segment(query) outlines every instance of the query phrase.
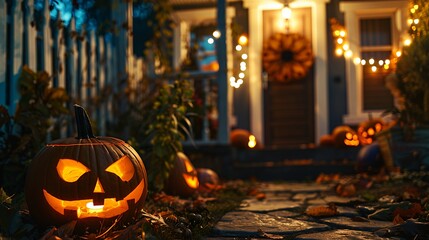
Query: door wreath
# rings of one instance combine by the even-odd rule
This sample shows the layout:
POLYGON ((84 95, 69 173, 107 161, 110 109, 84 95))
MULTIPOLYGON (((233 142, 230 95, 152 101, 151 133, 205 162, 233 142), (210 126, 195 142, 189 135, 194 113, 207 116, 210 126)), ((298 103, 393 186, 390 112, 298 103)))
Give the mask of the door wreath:
POLYGON ((302 35, 295 33, 274 33, 264 45, 262 58, 263 62, 263 67, 271 79, 276 81, 285 82, 302 79, 307 73, 313 63, 313 54, 310 42, 302 35))

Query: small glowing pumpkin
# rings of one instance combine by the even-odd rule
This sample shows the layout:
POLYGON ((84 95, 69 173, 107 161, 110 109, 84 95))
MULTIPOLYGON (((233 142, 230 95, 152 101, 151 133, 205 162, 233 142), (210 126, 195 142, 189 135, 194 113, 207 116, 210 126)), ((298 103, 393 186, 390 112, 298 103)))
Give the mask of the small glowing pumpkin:
POLYGON ((359 143, 359 138, 356 132, 351 127, 344 125, 340 126, 338 126, 333 130, 332 135, 336 147, 354 147, 359 146, 360 142, 359 143))
POLYGON ((74 138, 60 139, 47 144, 32 161, 29 167, 26 180, 25 191, 27 205, 31 216, 39 225, 60 225, 76 219, 78 224, 96 229, 100 226, 120 218, 124 222, 131 219, 142 206, 147 194, 147 176, 144 164, 136 151, 129 145, 120 139, 109 137, 95 137, 92 132, 90 121, 86 112, 82 107, 75 105, 75 115, 77 124, 78 136, 74 138))
POLYGON ((375 119, 371 119, 364 121, 359 124, 357 132, 359 136, 361 144, 363 145, 367 145, 373 143, 376 138, 376 134, 383 130, 383 129, 385 125, 384 121, 381 119, 377 118, 375 119))
POLYGON ((186 197, 193 195, 199 187, 199 182, 197 172, 188 157, 182 152, 178 152, 175 161, 174 166, 165 185, 165 190, 168 194, 181 196, 186 197))
POLYGON ((232 146, 243 149, 247 149, 258 148, 259 146, 255 136, 250 133, 249 131, 242 129, 235 129, 231 131, 230 136, 230 141, 232 146))

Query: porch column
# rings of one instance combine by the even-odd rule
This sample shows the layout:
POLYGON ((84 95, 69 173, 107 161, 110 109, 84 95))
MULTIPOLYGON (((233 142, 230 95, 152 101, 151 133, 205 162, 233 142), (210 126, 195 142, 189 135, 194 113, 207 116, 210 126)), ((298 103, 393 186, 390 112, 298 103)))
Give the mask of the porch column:
POLYGON ((227 81, 227 60, 226 29, 226 0, 217 0, 217 19, 218 29, 222 35, 217 40, 216 48, 217 46, 216 52, 219 65, 218 75, 217 78, 219 90, 219 107, 218 105, 219 110, 218 117, 219 121, 218 138, 219 143, 223 144, 227 144, 229 141, 229 126, 228 103, 229 89, 227 81))
POLYGON ((262 9, 260 9, 261 1, 257 0, 244 1, 244 6, 249 9, 249 43, 248 48, 249 60, 248 75, 249 79, 250 113, 250 130, 260 143, 264 144, 264 119, 262 85, 262 72, 261 59, 263 35, 262 22, 262 9))

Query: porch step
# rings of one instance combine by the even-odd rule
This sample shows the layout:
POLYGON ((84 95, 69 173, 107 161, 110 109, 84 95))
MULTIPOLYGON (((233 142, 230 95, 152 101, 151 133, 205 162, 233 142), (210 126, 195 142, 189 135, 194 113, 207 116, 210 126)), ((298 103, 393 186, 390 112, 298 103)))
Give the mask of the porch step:
POLYGON ((347 174, 351 174, 355 173, 356 158, 360 148, 346 148, 342 149, 334 148, 312 148, 302 149, 298 148, 288 149, 258 149, 256 150, 238 149, 228 146, 200 146, 197 150, 185 149, 185 153, 189 156, 195 167, 206 167, 215 170, 222 179, 246 179, 253 178, 264 181, 289 180, 314 180, 322 173, 328 174, 332 173, 347 174))

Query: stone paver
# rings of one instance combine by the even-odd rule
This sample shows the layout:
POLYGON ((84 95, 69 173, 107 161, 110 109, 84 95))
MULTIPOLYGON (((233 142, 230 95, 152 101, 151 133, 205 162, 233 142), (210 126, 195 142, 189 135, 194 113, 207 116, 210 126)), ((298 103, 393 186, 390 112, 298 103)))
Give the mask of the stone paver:
POLYGON ((254 197, 250 197, 242 202, 240 209, 225 214, 215 227, 212 236, 206 239, 264 239, 263 234, 275 234, 276 237, 284 237, 288 239, 354 239, 358 240, 375 239, 390 239, 377 236, 374 232, 394 226, 391 221, 382 221, 369 219, 362 213, 362 209, 357 209, 349 202, 359 200, 358 198, 349 198, 337 196, 333 190, 333 186, 329 185, 312 183, 261 183, 260 190, 266 194, 266 198, 262 200, 258 200, 254 197), (328 217, 313 217, 305 214, 305 209, 311 206, 318 206, 322 205, 326 206, 330 203, 334 203, 337 208, 338 214, 328 217))

